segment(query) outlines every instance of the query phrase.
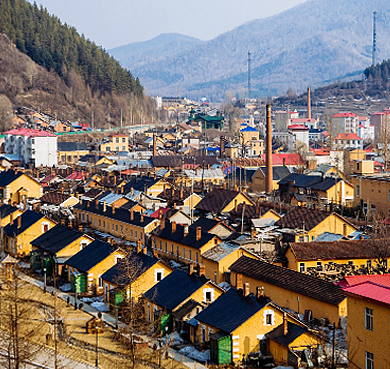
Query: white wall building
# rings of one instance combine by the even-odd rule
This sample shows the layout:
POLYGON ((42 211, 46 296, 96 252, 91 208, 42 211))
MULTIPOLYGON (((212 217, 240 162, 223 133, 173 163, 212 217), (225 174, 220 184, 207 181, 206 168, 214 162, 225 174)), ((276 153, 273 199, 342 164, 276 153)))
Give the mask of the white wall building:
POLYGON ((57 165, 57 136, 51 132, 29 129, 14 129, 4 133, 4 145, 5 153, 8 154, 18 155, 22 165, 32 164, 36 167, 43 165, 44 166, 52 167, 53 165, 57 165))
POLYGON ((293 143, 293 147, 289 147, 289 151, 293 151, 299 148, 304 143, 305 147, 307 151, 309 147, 309 128, 304 125, 299 124, 289 125, 288 130, 289 134, 292 135, 293 139, 292 141, 293 143))
POLYGON ((334 132, 351 133, 353 133, 358 134, 359 120, 359 116, 353 113, 349 112, 347 113, 342 113, 336 114, 332 116, 332 123, 334 132))

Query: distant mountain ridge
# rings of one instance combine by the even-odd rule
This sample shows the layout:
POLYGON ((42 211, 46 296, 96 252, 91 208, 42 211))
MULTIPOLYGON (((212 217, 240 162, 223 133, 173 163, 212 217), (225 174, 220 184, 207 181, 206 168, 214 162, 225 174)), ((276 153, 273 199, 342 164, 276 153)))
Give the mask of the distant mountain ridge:
POLYGON ((166 55, 158 60, 140 64, 139 60, 129 64, 121 63, 132 71, 152 94, 171 95, 182 94, 193 98, 206 96, 215 100, 223 98, 227 89, 244 92, 247 84, 247 50, 252 52, 252 96, 282 94, 290 87, 299 92, 304 90, 308 85, 315 87, 337 80, 340 76, 359 75, 371 62, 372 34, 372 11, 378 10, 377 36, 378 60, 390 58, 390 43, 386 40, 390 30, 390 8, 387 0, 311 0, 275 16, 252 21, 223 34, 210 41, 200 43, 191 48, 166 55))
POLYGON ((134 68, 138 68, 149 63, 156 62, 168 56, 176 54, 176 53, 185 51, 202 44, 205 42, 196 38, 176 33, 163 33, 148 41, 132 43, 108 50, 108 52, 124 65, 130 65, 134 68))

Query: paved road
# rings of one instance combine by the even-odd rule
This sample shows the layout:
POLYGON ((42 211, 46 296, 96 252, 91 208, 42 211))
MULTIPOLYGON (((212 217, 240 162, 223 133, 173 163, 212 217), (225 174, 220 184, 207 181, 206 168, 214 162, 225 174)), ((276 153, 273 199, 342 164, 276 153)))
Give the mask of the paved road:
MULTIPOLYGON (((207 367, 196 361, 186 356, 179 353, 175 350, 169 349, 168 353, 170 358, 181 363, 191 369, 207 369, 207 367)), ((30 277, 22 273, 17 276, 27 282, 38 287, 43 289, 44 285, 43 282, 30 277)), ((70 304, 74 306, 75 300, 74 296, 65 292, 59 291, 61 290, 56 290, 58 297, 65 301, 69 300, 70 304)), ((83 303, 83 311, 84 311, 93 316, 97 316, 99 312, 98 310, 78 299, 77 300, 77 304, 83 303)), ((116 326, 116 318, 107 313, 102 313, 102 320, 107 324, 115 328, 116 326)), ((147 341, 152 345, 155 343, 150 337, 144 336, 140 336, 147 341)), ((50 286, 47 286, 47 291, 51 292, 55 289, 50 286)), ((119 327, 126 326, 124 323, 119 322, 119 327)))

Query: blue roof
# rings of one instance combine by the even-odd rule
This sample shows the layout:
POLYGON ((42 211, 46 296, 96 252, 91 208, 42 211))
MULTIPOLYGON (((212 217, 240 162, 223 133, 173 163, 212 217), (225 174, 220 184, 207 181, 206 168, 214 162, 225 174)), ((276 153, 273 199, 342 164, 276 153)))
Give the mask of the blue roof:
POLYGON ((329 232, 324 232, 318 236, 314 241, 327 242, 340 241, 338 240, 344 239, 348 239, 344 236, 340 234, 337 234, 329 232))
POLYGON ((257 129, 250 126, 247 126, 239 131, 244 132, 258 132, 258 130, 257 129))

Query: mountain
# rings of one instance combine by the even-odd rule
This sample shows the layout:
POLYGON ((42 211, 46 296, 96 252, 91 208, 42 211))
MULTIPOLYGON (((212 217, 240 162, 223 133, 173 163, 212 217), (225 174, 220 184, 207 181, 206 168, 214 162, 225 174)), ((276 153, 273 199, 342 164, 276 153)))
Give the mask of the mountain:
MULTIPOLYGON (((103 127, 109 125, 119 125, 120 119, 125 124, 130 120, 139 121, 143 111, 147 114, 152 111, 152 100, 145 96, 140 81, 104 50, 93 42, 78 34, 74 28, 62 23, 58 18, 49 14, 45 8, 32 5, 24 0, 0 0, 0 117, 9 113, 9 107, 26 106, 65 120, 81 120, 87 123, 93 121, 94 127, 103 127)), ((6 127, 0 119, 0 131, 6 127)))
POLYGON ((148 41, 132 43, 108 50, 108 52, 120 62, 124 66, 131 66, 131 68, 138 68, 146 64, 156 62, 168 56, 191 49, 191 48, 199 46, 205 42, 189 36, 176 33, 164 33, 148 41))
POLYGON ((247 83, 247 53, 250 49, 252 56, 252 96, 281 94, 291 87, 298 92, 302 91, 309 85, 315 87, 340 79, 347 80, 362 75, 364 69, 371 64, 372 34, 372 12, 376 9, 378 13, 377 30, 377 60, 386 59, 390 56, 390 45, 387 41, 387 35, 390 31, 390 8, 387 0, 310 0, 289 10, 274 16, 252 21, 219 36, 212 40, 165 57, 157 61, 140 64, 139 60, 135 61, 134 65, 126 64, 152 94, 171 95, 183 94, 189 97, 196 98, 204 95, 214 100, 223 98, 227 89, 231 89, 237 93, 243 93, 247 83))

